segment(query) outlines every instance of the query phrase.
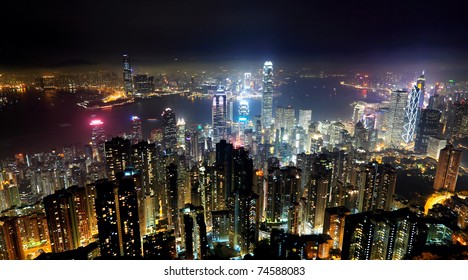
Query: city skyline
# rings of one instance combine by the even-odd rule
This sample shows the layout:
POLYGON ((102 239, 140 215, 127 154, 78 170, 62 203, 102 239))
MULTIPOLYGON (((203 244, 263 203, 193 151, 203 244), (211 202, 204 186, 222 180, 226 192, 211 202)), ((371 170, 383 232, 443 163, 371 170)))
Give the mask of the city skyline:
MULTIPOLYGON (((47 1, 43 3, 28 0, 20 6, 13 2, 6 4, 7 16, 0 18, 5 38, 16 38, 0 47, 3 57, 0 66, 0 260, 310 260, 391 260, 468 259, 468 37, 463 36, 467 22, 460 1, 409 3, 401 1, 340 0, 324 1, 200 1, 74 2, 47 1)), ((256 267, 265 275, 305 275, 298 262, 291 267, 256 267)))

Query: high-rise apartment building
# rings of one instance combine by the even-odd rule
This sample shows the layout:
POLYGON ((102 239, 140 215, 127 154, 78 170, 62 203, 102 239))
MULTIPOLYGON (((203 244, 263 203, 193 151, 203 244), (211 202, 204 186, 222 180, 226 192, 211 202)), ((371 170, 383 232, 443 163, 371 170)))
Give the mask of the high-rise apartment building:
POLYGON ((454 192, 456 187, 460 165, 462 157, 462 151, 453 147, 453 145, 448 145, 440 151, 433 188, 438 191, 443 190, 454 192))

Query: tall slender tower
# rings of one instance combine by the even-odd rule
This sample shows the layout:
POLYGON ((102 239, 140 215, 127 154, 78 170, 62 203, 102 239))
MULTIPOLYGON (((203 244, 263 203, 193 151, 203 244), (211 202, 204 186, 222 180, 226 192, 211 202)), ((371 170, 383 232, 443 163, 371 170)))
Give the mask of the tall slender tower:
POLYGON ((103 127, 104 123, 100 120, 99 119, 95 119, 90 122, 90 126, 92 127, 91 141, 93 157, 93 161, 103 162, 105 160, 104 149, 104 143, 106 140, 105 132, 103 127))
POLYGON ((124 67, 123 72, 124 88, 125 94, 128 96, 132 96, 133 94, 133 90, 132 71, 130 63, 130 59, 128 55, 126 54, 124 55, 123 56, 123 65, 124 67))
POLYGON ((162 114, 163 122, 163 143, 165 148, 175 150, 177 146, 177 134, 176 119, 174 111, 170 108, 166 108, 163 112, 162 114))
POLYGON ((418 88, 419 88, 421 92, 419 102, 419 108, 423 108, 424 104, 426 89, 425 90, 425 85, 426 79, 425 81, 424 71, 423 71, 421 76, 417 79, 417 83, 416 84, 418 88))
POLYGON ((228 103, 226 94, 224 88, 220 86, 215 94, 213 99, 212 112, 213 139, 213 144, 219 143, 219 141, 223 139, 227 140, 227 127, 226 123, 227 119, 227 103, 228 103))
POLYGON ((402 136, 405 143, 408 143, 413 141, 416 125, 420 113, 420 109, 421 89, 416 85, 414 85, 412 90, 408 98, 408 102, 405 111, 405 123, 403 126, 403 134, 402 136))
POLYGON ((273 65, 271 61, 265 61, 263 69, 263 86, 262 105, 261 109, 262 121, 262 126, 268 129, 272 122, 272 117, 273 95, 273 65))
POLYGON ((405 114, 405 108, 407 100, 408 94, 406 91, 401 90, 393 91, 390 98, 390 102, 388 116, 388 128, 386 134, 386 139, 385 144, 387 148, 399 148, 402 140, 401 135, 402 137, 405 114))
POLYGON ((135 144, 143 140, 142 130, 141 119, 137 116, 132 116, 131 119, 132 128, 131 132, 132 136, 132 143, 135 144))

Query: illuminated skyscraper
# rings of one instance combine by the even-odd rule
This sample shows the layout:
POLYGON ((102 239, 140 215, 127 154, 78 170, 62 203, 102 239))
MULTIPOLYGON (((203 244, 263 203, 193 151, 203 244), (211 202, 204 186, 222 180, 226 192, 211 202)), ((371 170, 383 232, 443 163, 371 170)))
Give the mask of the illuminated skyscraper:
POLYGON ((207 234, 204 214, 203 207, 196 207, 188 203, 184 208, 180 210, 180 214, 182 217, 183 236, 182 237, 185 242, 185 259, 190 260, 197 260, 205 259, 207 255, 209 246, 208 248, 207 234))
POLYGON ((420 90, 421 93, 420 94, 419 105, 418 103, 419 108, 423 108, 424 104, 426 91, 425 85, 426 79, 425 81, 424 70, 421 75, 417 80, 416 85, 420 90))
POLYGON ((418 122, 417 131, 415 141, 415 145, 414 150, 415 152, 426 153, 428 145, 429 137, 434 137, 438 135, 439 131, 440 123, 439 123, 441 116, 441 112, 437 110, 424 109, 421 111, 421 115, 418 122))
POLYGON ((440 151, 438 163, 436 171, 436 175, 434 180, 434 184, 433 188, 438 191, 443 190, 454 192, 456 186, 462 155, 462 151, 458 149, 454 149, 453 145, 448 145, 440 151))
POLYGON ((166 150, 167 149, 175 150, 177 146, 177 132, 176 119, 174 111, 170 108, 166 108, 163 112, 162 114, 163 122, 163 144, 166 150))
POLYGON ((406 258, 410 258, 421 253, 427 237, 427 227, 425 223, 406 207, 393 212, 375 211, 365 212, 346 216, 341 260, 400 260, 406 258))
POLYGON ((403 128, 405 121, 405 109, 407 102, 408 95, 406 91, 398 90, 391 93, 390 102, 388 114, 388 128, 386 132, 385 145, 388 148, 400 148, 402 140, 403 128))
POLYGON ((247 100, 241 100, 239 103, 239 109, 238 113, 239 117, 239 131, 238 144, 243 145, 245 145, 245 133, 246 125, 248 121, 249 111, 249 104, 247 100))
POLYGON ((117 182, 113 182, 106 180, 100 180, 96 182, 96 189, 97 193, 96 200, 96 212, 98 220, 99 238, 101 253, 102 258, 125 257, 136 257, 141 256, 141 243, 137 195, 135 189, 134 182, 132 177, 121 177, 119 173, 119 178, 117 182))
POLYGON ((53 252, 57 253, 75 249, 81 246, 85 246, 89 243, 91 236, 91 231, 89 217, 86 192, 85 188, 79 188, 75 186, 65 190, 61 190, 44 198, 44 207, 47 219, 50 238, 53 252))
POLYGON ((180 149, 185 150, 186 148, 185 142, 186 136, 185 122, 183 118, 182 119, 178 119, 177 124, 177 147, 180 149))
POLYGON ((271 61, 265 61, 263 69, 263 86, 262 103, 261 112, 262 120, 262 124, 263 128, 268 129, 272 123, 273 107, 273 65, 271 61))
POLYGON ((123 172, 126 167, 130 165, 131 156, 130 145, 130 140, 119 137, 115 137, 110 140, 105 142, 105 146, 106 164, 107 175, 110 180, 115 180, 117 172, 123 172))
POLYGON ((104 123, 100 120, 99 119, 95 119, 90 122, 90 126, 92 127, 91 142, 92 149, 93 155, 93 160, 100 162, 102 162, 105 160, 104 147, 104 143, 106 140, 105 132, 103 127, 104 123))
POLYGON ((244 90, 246 93, 251 90, 251 73, 244 73, 244 90))
POLYGON ((299 115, 298 126, 302 127, 303 129, 307 131, 311 122, 312 118, 312 110, 302 109, 299 110, 299 115))
POLYGON ((131 135, 132 133, 132 143, 135 144, 143 140, 142 130, 141 119, 137 116, 132 116, 131 120, 132 126, 131 135))
POLYGON ((219 143, 220 140, 227 139, 227 108, 228 102, 226 94, 224 89, 221 85, 215 94, 213 98, 212 111, 212 116, 213 138, 213 144, 219 143))
POLYGON ((421 108, 419 103, 421 98, 421 90, 418 86, 414 85, 412 90, 408 98, 408 101, 405 110, 405 123, 403 126, 403 134, 402 136, 405 143, 413 142, 414 138, 414 135, 416 127, 416 124, 418 120, 421 108))
POLYGON ((132 96, 134 91, 133 89, 132 72, 131 66, 130 63, 130 59, 128 55, 123 55, 123 64, 124 68, 123 70, 124 90, 126 95, 128 96, 132 96))

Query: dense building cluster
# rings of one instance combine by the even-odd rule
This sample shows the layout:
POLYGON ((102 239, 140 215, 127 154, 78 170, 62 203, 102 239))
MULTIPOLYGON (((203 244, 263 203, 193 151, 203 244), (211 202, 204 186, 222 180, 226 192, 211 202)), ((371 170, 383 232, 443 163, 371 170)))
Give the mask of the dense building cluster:
MULTIPOLYGON (((425 214, 424 209, 400 203, 396 198, 395 186, 399 176, 395 162, 405 161, 394 154, 410 152, 412 156, 421 158, 432 157, 435 169, 434 190, 455 193, 460 167, 462 151, 453 144, 467 135, 468 108, 465 91, 453 92, 438 84, 429 92, 423 73, 409 89, 391 89, 388 100, 381 103, 355 102, 351 121, 313 121, 311 108, 300 108, 297 118, 295 108, 273 104, 275 88, 273 62, 266 61, 261 72, 263 85, 257 88, 250 73, 245 73, 243 81, 222 84, 206 88, 212 99, 212 124, 203 125, 177 118, 177 112, 167 107, 161 114, 163 127, 152 132, 150 139, 144 139, 141 120, 138 116, 131 117, 131 132, 123 137, 106 135, 104 122, 97 119, 91 121, 90 144, 81 147, 74 145, 49 153, 17 154, 14 161, 3 161, 0 167, 0 259, 100 258, 105 259, 232 259, 406 259, 418 256, 430 246, 453 246, 457 230, 465 228, 468 220, 468 200, 451 194, 446 206, 438 205, 425 214), (250 116, 248 98, 257 91, 262 99, 260 115, 250 116), (239 118, 234 120, 232 103, 237 101, 233 93, 239 93, 239 118)), ((150 79, 141 75, 133 76, 128 55, 124 57, 124 88, 127 95, 146 94, 154 90, 148 84, 150 79)), ((357 86, 369 85, 359 75, 357 86)))

